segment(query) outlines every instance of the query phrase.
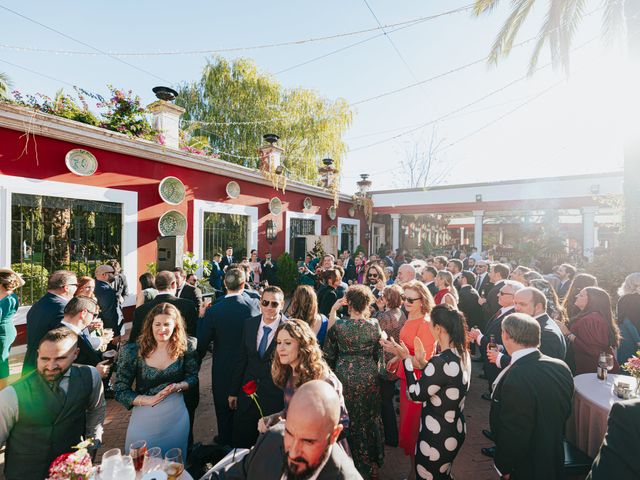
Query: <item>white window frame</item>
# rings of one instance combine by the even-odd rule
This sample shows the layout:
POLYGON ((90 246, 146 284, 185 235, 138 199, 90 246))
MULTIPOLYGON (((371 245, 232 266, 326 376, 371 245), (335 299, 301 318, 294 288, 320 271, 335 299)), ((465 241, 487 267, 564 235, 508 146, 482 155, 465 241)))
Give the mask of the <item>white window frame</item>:
MULTIPOLYGON (((203 259, 204 251, 204 244, 202 236, 204 229, 204 213, 210 213, 233 214, 248 216, 247 237, 247 252, 258 248, 258 207, 240 205, 211 201, 194 199, 194 206, 193 229, 193 251, 199 261, 207 260, 212 262, 212 258, 203 259)), ((202 268, 200 268, 198 273, 202 274, 202 268)))
MULTIPOLYGON (((138 258, 138 192, 77 184, 5 175, 0 175, 0 238, 5 239, 4 245, 0 249, 0 265, 11 265, 11 197, 13 193, 79 199, 117 203, 122 204, 122 218, 121 243, 122 253, 121 264, 129 286, 129 294, 125 300, 124 306, 134 305, 138 282, 137 266, 138 258)), ((14 323, 18 325, 26 323, 26 314, 30 306, 21 307, 14 318, 14 323)))
POLYGON ((301 212, 286 211, 285 214, 285 251, 291 254, 290 247, 291 249, 290 240, 290 233, 291 219, 299 219, 314 220, 314 235, 318 236, 322 235, 322 216, 318 214, 303 213, 301 212))
POLYGON ((338 217, 337 225, 338 235, 338 249, 341 250, 341 245, 342 225, 353 225, 356 227, 355 232, 354 244, 351 250, 352 255, 355 250, 360 244, 360 219, 355 219, 342 217, 338 217))

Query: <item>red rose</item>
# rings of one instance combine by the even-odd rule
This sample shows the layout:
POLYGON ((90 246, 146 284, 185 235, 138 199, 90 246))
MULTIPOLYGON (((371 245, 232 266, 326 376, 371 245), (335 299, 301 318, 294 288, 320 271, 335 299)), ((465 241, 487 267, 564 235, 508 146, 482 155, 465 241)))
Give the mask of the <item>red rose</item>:
POLYGON ((255 394, 257 389, 257 385, 256 381, 252 380, 248 382, 242 387, 242 388, 245 394, 246 394, 250 396, 255 394))

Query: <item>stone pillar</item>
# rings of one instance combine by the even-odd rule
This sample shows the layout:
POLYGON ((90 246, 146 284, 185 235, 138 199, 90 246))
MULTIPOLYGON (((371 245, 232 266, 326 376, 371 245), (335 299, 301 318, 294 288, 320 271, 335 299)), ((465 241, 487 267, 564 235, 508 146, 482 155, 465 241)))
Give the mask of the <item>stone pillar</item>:
POLYGON ((475 218, 474 239, 474 248, 475 246, 480 254, 483 250, 482 246, 483 230, 483 220, 484 210, 474 210, 473 214, 475 218))
POLYGON ((499 227, 499 244, 502 245, 504 244, 504 229, 503 227, 499 227))
POLYGON ((181 115, 185 112, 185 109, 165 100, 159 100, 147 106, 152 115, 151 123, 153 128, 157 130, 164 138, 164 145, 168 147, 178 149, 179 147, 179 123, 181 115))
POLYGON ((400 248, 400 222, 401 214, 391 214, 392 224, 392 249, 395 251, 400 248))
POLYGON ((460 244, 461 246, 464 245, 465 241, 465 227, 460 227, 460 244))
POLYGON ((583 207, 582 210, 583 236, 583 254, 590 262, 593 261, 595 244, 595 215, 597 211, 597 207, 583 207))

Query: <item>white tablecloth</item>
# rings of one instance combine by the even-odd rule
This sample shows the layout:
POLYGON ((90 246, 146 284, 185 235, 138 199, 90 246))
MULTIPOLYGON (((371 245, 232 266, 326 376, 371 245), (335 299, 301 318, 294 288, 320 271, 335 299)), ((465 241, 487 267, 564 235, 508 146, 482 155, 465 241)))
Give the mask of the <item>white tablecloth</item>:
POLYGON ((595 373, 578 375, 574 379, 575 390, 572 414, 568 421, 566 437, 570 442, 593 458, 597 455, 607 428, 608 415, 614 402, 622 401, 613 392, 613 383, 618 378, 624 378, 635 389, 635 380, 632 376, 609 374, 606 383, 598 379, 595 373))

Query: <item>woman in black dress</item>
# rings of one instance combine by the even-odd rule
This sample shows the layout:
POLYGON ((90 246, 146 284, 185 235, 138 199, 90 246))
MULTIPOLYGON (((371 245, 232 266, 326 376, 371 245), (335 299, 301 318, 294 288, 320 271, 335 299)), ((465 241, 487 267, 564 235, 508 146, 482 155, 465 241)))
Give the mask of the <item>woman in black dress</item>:
POLYGON ((403 343, 399 345, 392 339, 385 343, 385 348, 403 359, 408 388, 407 393, 412 400, 422 402, 422 427, 419 433, 416 451, 416 470, 417 478, 426 479, 450 479, 452 464, 465 439, 466 427, 463 412, 464 400, 470 385, 471 364, 468 351, 467 326, 463 314, 447 304, 437 305, 432 311, 430 327, 441 351, 426 363, 424 347, 418 337, 414 343, 415 357, 410 357, 408 348, 403 343), (415 379, 414 368, 420 368, 423 374, 419 380, 415 379))

